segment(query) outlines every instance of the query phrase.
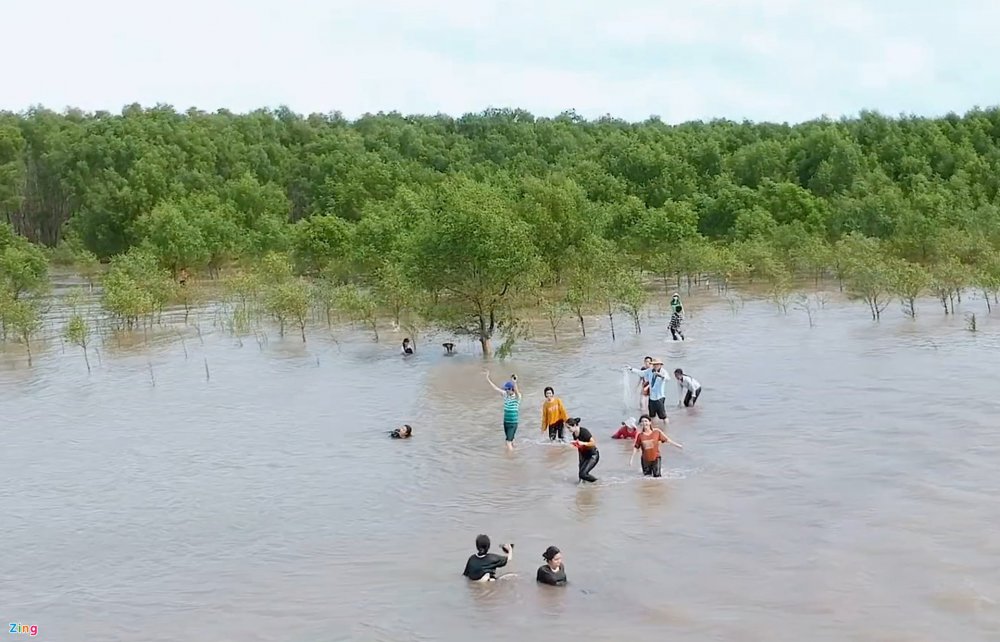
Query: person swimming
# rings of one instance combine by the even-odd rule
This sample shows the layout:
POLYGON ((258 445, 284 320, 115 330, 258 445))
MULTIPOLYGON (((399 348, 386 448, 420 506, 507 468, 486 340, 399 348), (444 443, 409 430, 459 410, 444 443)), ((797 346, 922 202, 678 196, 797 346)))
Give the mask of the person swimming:
POLYGON ((635 453, 638 449, 642 451, 641 465, 644 476, 661 477, 661 464, 660 443, 666 443, 683 450, 683 446, 673 441, 661 430, 652 428, 652 424, 649 416, 644 415, 639 420, 640 430, 636 437, 633 450, 629 462, 629 466, 633 466, 635 453))
POLYGON ((445 355, 453 355, 454 353, 454 343, 448 342, 446 342, 441 345, 443 346, 446 352, 445 355))
POLYGON ((462 575, 472 581, 493 581, 497 579, 496 569, 504 567, 513 559, 513 544, 505 544, 501 546, 503 554, 488 553, 492 542, 486 534, 480 534, 475 541, 477 553, 469 557, 462 575))
POLYGON ((562 401, 554 393, 554 389, 550 386, 544 388, 543 392, 545 399, 542 405, 542 432, 548 431, 549 440, 554 442, 557 438, 561 441, 565 441, 564 434, 564 426, 565 422, 569 417, 562 401))
POLYGON ((585 481, 592 483, 598 481, 591 473, 598 463, 600 458, 599 452, 594 438, 589 430, 579 425, 582 420, 578 417, 567 419, 566 424, 574 437, 573 445, 578 449, 579 457, 579 466, 578 475, 581 482, 585 481))
POLYGON ((670 302, 670 306, 672 311, 671 317, 668 328, 672 335, 674 341, 678 340, 678 335, 681 340, 685 340, 684 333, 680 330, 683 319, 683 306, 680 300, 679 294, 675 292, 670 302))
POLYGON ((405 424, 401 427, 393 430, 389 433, 390 438, 395 439, 409 439, 412 435, 412 428, 409 424, 405 424))
POLYGON ((414 355, 414 350, 412 346, 410 338, 404 338, 402 342, 402 353, 405 355, 414 355))
POLYGON ((623 421, 618 431, 612 435, 612 439, 629 439, 634 440, 638 431, 636 425, 636 420, 630 417, 627 421, 623 421))
POLYGON ((536 574, 536 582, 554 586, 561 586, 567 584, 567 579, 560 549, 555 546, 549 546, 544 552, 542 556, 546 563, 539 567, 536 574))
POLYGON ((683 394, 683 400, 679 399, 678 406, 693 407, 697 401, 702 391, 702 386, 698 381, 689 375, 685 374, 682 369, 679 368, 674 370, 674 376, 678 383, 679 395, 683 394))
POLYGON ((496 386, 491 379, 488 370, 485 377, 492 388, 503 396, 503 426, 507 451, 514 450, 514 441, 519 421, 519 409, 522 396, 518 388, 516 375, 511 374, 511 379, 505 383, 503 389, 496 386))

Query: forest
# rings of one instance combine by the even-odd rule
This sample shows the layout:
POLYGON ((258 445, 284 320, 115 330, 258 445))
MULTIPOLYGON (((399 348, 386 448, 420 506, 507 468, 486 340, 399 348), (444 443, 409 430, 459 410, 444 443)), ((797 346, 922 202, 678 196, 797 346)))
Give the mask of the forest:
MULTIPOLYGON (((459 117, 380 113, 349 121, 337 113, 302 116, 283 108, 240 114, 130 105, 119 113, 37 110, 0 114, 0 328, 5 338, 28 344, 40 328, 51 265, 68 265, 101 286, 103 308, 117 326, 138 328, 172 305, 193 306, 196 280, 217 284, 232 302, 234 325, 263 314, 306 337, 306 320, 315 310, 345 312, 377 333, 380 320, 414 329, 432 326, 475 337, 488 355, 497 336, 508 344, 520 335, 527 309, 555 324, 567 318, 585 334, 587 314, 626 315, 638 333, 653 282, 668 290, 710 284, 722 291, 735 281, 752 283, 784 302, 801 280, 833 279, 877 321, 894 300, 912 317, 917 299, 933 295, 949 315, 966 291, 982 293, 991 312, 1000 285, 1000 107, 930 118, 866 113, 839 120, 820 119, 795 125, 718 120, 668 125, 655 118, 636 124, 608 117, 589 122, 571 111, 545 119, 520 110, 492 109, 459 117)), ((89 330, 84 316, 74 315, 64 331, 73 342, 85 344, 89 330)))

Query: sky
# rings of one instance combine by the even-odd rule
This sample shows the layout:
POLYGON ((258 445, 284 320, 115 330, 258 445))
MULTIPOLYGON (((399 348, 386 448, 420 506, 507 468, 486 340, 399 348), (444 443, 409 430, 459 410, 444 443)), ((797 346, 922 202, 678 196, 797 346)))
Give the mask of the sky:
POLYGON ((504 0, 171 0, 164 2, 109 0, 0 0, 0 61, 0 110, 20 111, 35 106, 118 112, 130 103, 240 112, 284 105, 301 114, 339 111, 348 118, 381 111, 462 114, 491 108, 521 108, 544 117, 572 109, 588 119, 607 115, 638 122, 654 115, 669 123, 720 118, 796 122, 824 116, 836 118, 870 108, 888 114, 937 115, 1000 104, 1000 0, 867 0, 504 0))

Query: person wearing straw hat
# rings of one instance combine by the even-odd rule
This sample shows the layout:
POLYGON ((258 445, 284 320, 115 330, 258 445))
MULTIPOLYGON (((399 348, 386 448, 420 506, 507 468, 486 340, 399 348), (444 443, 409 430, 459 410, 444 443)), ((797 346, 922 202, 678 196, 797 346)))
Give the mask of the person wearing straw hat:
POLYGON ((665 422, 667 418, 666 409, 666 389, 667 375, 663 369, 663 361, 659 358, 653 358, 649 369, 639 370, 629 366, 624 366, 629 370, 642 376, 649 385, 648 414, 651 419, 657 418, 665 422))

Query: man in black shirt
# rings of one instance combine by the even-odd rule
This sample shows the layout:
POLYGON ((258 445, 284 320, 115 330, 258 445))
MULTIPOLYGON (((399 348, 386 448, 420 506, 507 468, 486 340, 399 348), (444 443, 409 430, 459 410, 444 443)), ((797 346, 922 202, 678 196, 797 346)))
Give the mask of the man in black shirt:
POLYGON ((513 544, 505 544, 501 546, 503 554, 493 554, 488 552, 491 545, 490 537, 482 533, 476 539, 477 554, 470 556, 467 561, 463 575, 473 581, 491 581, 496 579, 496 570, 507 565, 513 556, 513 544))
POLYGON ((595 482, 598 480, 590 474, 599 461, 599 453, 594 438, 589 430, 580 426, 580 417, 570 418, 566 423, 574 437, 574 445, 579 451, 579 480, 589 482, 595 482))

